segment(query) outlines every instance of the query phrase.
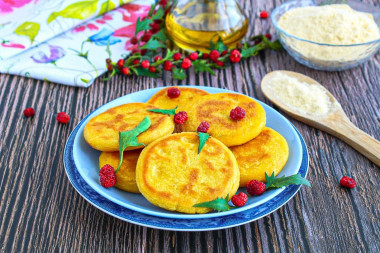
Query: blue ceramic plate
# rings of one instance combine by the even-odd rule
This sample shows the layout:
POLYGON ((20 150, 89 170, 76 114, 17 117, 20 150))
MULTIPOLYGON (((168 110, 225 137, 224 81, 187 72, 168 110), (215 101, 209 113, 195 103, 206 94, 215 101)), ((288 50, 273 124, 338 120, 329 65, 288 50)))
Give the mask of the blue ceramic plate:
MULTIPOLYGON (((100 186, 98 179, 98 157, 100 152, 93 149, 86 143, 83 137, 83 128, 90 118, 110 108, 120 104, 139 101, 144 102, 161 88, 156 88, 127 95, 117 99, 101 107, 93 112, 80 122, 71 135, 68 141, 65 151, 65 167, 70 180, 76 189, 89 201, 101 209, 120 218, 133 222, 125 217, 117 215, 116 213, 108 211, 103 206, 96 202, 84 192, 97 192, 96 197, 103 196, 107 201, 106 206, 110 201, 119 206, 119 208, 123 207, 139 213, 175 219, 197 219, 214 218, 222 216, 229 216, 233 214, 243 213, 247 210, 252 210, 253 207, 258 207, 275 199, 289 189, 280 189, 267 191, 262 196, 256 197, 250 197, 249 201, 245 207, 226 212, 194 215, 188 215, 167 211, 152 205, 148 202, 140 195, 124 192, 117 189, 106 189, 100 186)), ((282 116, 274 110, 261 102, 267 114, 267 125, 281 133, 286 139, 289 144, 290 152, 289 160, 280 175, 291 175, 302 171, 301 162, 306 163, 304 170, 305 174, 308 166, 307 155, 307 151, 302 148, 303 141, 294 127, 282 116)), ((229 92, 222 89, 204 87, 196 87, 206 90, 211 93, 224 92, 229 92)), ((291 198, 290 197, 285 201, 281 205, 291 198)))

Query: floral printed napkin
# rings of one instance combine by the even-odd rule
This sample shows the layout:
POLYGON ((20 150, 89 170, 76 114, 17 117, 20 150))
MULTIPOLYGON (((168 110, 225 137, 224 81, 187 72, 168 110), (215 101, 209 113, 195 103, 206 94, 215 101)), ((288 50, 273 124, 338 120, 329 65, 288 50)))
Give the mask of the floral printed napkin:
POLYGON ((79 0, 28 0, 18 1, 0 0, 0 73, 6 73, 25 76, 73 86, 88 87, 93 83, 94 79, 105 72, 105 59, 108 58, 107 45, 110 45, 111 56, 114 61, 121 57, 125 57, 133 47, 129 42, 130 38, 134 36, 135 26, 137 18, 147 15, 153 0, 137 1, 123 5, 116 9, 96 17, 99 13, 103 13, 123 3, 123 1, 79 0), (26 13, 35 12, 36 16, 26 13), (15 18, 16 13, 22 17, 15 18))

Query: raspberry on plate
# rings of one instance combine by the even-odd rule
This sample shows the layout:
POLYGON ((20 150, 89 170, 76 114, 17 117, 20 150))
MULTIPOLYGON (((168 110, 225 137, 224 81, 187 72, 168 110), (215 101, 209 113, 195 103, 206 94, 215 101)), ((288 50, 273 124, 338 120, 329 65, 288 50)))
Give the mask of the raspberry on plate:
POLYGON ((231 200, 234 205, 238 207, 244 206, 246 203, 248 199, 248 197, 245 193, 241 192, 240 193, 233 196, 231 200))
POLYGON ((177 112, 179 113, 175 114, 174 118, 174 122, 177 124, 183 125, 181 124, 183 124, 187 121, 188 117, 187 113, 184 111, 180 112, 177 112))
POLYGON ((113 187, 116 183, 116 177, 114 169, 111 165, 107 164, 101 168, 101 169, 99 173, 100 181, 101 185, 106 188, 113 187))
POLYGON ((59 112, 57 115, 56 120, 61 123, 64 124, 68 123, 70 119, 69 115, 64 112, 59 112))
POLYGON ((230 115, 231 119, 236 120, 240 120, 244 118, 246 113, 244 109, 240 107, 237 107, 235 108, 230 111, 230 115))
POLYGON ((180 90, 178 88, 174 87, 170 88, 167 91, 167 96, 170 98, 176 98, 180 96, 180 90))
POLYGON ((210 124, 208 122, 204 121, 202 122, 201 122, 197 129, 197 133, 198 132, 208 133, 207 132, 210 127, 210 124))
POLYGON ((251 180, 246 186, 246 187, 248 194, 255 196, 261 195, 265 192, 266 188, 266 185, 262 182, 255 180, 251 180))

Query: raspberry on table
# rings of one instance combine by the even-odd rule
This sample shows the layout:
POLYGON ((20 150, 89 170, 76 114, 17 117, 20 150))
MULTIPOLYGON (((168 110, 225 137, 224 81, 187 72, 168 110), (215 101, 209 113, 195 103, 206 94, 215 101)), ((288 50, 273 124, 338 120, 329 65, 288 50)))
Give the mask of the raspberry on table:
POLYGON ((230 118, 234 120, 240 120, 244 118, 245 116, 245 111, 244 109, 240 107, 237 107, 233 109, 230 112, 230 118))
POLYGON ((340 183, 341 186, 347 188, 351 189, 355 187, 356 185, 356 181, 353 179, 347 176, 345 176, 341 178, 340 183))
POLYGON ((167 91, 167 96, 170 98, 176 98, 180 96, 180 90, 178 88, 174 87, 170 88, 167 91))
POLYGON ((64 112, 59 112, 56 117, 56 120, 60 123, 64 124, 68 123, 70 119, 69 115, 64 112))
POLYGON ((106 188, 113 187, 116 183, 116 177, 114 169, 111 165, 107 164, 101 168, 101 169, 99 173, 100 181, 101 185, 106 188))
POLYGON ((185 123, 187 121, 188 117, 187 113, 184 111, 176 113, 174 117, 174 121, 176 124, 180 124, 181 125, 185 123))
POLYGON ((24 116, 27 117, 31 117, 35 115, 35 111, 31 106, 30 108, 26 108, 23 112, 24 116))
POLYGON ((201 122, 197 129, 197 133, 198 132, 208 133, 207 132, 210 127, 210 124, 208 122, 204 121, 202 122, 201 122))
POLYGON ((269 17, 269 13, 265 11, 261 11, 260 13, 260 17, 261 19, 265 19, 269 17))
POLYGON ((240 193, 233 196, 231 200, 233 204, 237 207, 241 207, 245 205, 248 199, 248 197, 245 193, 241 192, 240 193))
POLYGON ((252 180, 247 183, 246 187, 248 194, 256 196, 261 195, 265 192, 266 188, 266 185, 262 182, 256 180, 252 180))

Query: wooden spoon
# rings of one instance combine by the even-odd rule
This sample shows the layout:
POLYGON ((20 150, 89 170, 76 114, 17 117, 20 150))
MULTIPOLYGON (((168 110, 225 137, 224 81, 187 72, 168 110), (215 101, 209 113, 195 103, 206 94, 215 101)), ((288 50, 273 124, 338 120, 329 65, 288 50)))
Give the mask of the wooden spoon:
POLYGON ((380 166, 380 142, 367 134, 358 128, 350 121, 339 103, 332 94, 319 83, 313 79, 299 73, 288 71, 274 71, 267 74, 263 79, 261 85, 261 89, 263 93, 271 102, 275 104, 288 114, 298 120, 309 125, 331 134, 342 140, 365 156, 377 165, 380 166), (331 105, 329 108, 328 113, 323 115, 317 115, 297 110, 280 100, 275 91, 271 87, 274 75, 279 72, 295 78, 296 78, 300 81, 312 85, 316 85, 323 89, 330 99, 331 105))

